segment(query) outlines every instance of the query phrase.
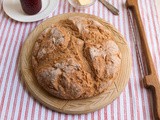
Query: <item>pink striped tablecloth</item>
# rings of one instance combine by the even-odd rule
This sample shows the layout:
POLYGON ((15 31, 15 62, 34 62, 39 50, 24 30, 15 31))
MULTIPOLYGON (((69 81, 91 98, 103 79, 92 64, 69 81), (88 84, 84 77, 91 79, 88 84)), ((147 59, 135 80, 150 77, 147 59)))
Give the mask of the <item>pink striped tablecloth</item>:
MULTIPOLYGON (((0 120, 28 120, 32 119, 37 120, 48 120, 52 119, 59 120, 116 120, 131 120, 129 119, 138 120, 151 120, 155 119, 154 116, 152 101, 152 96, 151 92, 145 89, 141 78, 140 69, 137 59, 136 55, 136 51, 134 45, 128 20, 127 11, 125 4, 126 0, 107 0, 115 6, 120 10, 119 16, 115 16, 111 13, 98 1, 92 6, 84 10, 76 10, 70 6, 67 0, 60 0, 58 7, 54 12, 50 14, 48 18, 59 14, 71 12, 77 12, 93 14, 100 17, 104 19, 115 26, 123 35, 126 39, 131 51, 133 64, 132 62, 133 67, 129 82, 124 90, 118 98, 113 102, 109 105, 99 110, 92 113, 79 115, 67 115, 55 112, 47 108, 42 105, 31 96, 27 91, 24 83, 20 79, 18 68, 18 61, 19 53, 24 42, 30 32, 39 24, 45 20, 32 23, 23 23, 17 22, 8 17, 4 12, 2 6, 2 0, 0 3, 1 7, 0 8, 0 120)), ((154 63, 159 75, 160 75, 160 30, 155 2, 154 0, 139 0, 139 6, 149 45, 150 49, 153 59, 154 63)))

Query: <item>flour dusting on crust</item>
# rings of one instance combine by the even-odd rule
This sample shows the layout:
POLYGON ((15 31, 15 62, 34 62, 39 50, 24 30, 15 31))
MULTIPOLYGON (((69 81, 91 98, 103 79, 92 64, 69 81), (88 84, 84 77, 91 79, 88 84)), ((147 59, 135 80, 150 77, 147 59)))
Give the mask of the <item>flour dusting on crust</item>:
POLYGON ((117 45, 114 41, 113 35, 103 25, 96 21, 92 19, 88 19, 81 17, 76 16, 63 20, 62 20, 47 28, 39 35, 33 49, 32 56, 32 64, 36 78, 37 78, 38 82, 43 88, 56 97, 64 99, 77 99, 88 98, 99 94, 106 90, 114 81, 118 74, 120 69, 121 63, 121 54, 119 49, 117 45))

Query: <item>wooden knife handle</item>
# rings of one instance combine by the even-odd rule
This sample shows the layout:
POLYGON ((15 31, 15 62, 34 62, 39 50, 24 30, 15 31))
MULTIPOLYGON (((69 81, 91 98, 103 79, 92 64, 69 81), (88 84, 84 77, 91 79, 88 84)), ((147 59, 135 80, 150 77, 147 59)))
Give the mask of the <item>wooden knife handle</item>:
POLYGON ((147 40, 144 29, 141 18, 140 13, 138 7, 138 5, 137 0, 127 0, 126 4, 128 8, 130 8, 132 11, 136 20, 137 26, 139 30, 141 41, 141 42, 143 46, 143 51, 144 51, 146 56, 144 57, 146 57, 147 67, 149 74, 155 73, 156 72, 154 66, 151 55, 149 49, 148 45, 147 40))
POLYGON ((154 112, 156 120, 158 120, 156 119, 160 120, 160 84, 157 77, 155 76, 157 75, 147 75, 149 76, 145 76, 144 80, 144 84, 152 90, 153 96, 153 104, 154 112), (148 86, 149 83, 150 86, 148 86))
POLYGON ((154 101, 155 116, 156 116, 158 120, 160 120, 160 80, 159 82, 158 78, 153 62, 150 52, 148 45, 146 36, 142 22, 138 6, 138 4, 137 0, 127 0, 126 3, 127 8, 131 9, 136 20, 137 25, 140 35, 143 51, 145 55, 147 64, 148 74, 149 75, 145 76, 144 81, 145 87, 150 88, 151 88, 154 98, 153 96, 155 103, 154 101))

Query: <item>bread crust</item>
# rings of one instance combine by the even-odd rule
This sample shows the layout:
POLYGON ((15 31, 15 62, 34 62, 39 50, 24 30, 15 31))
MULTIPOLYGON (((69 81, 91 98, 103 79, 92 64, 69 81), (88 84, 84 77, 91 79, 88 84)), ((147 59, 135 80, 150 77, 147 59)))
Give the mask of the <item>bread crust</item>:
POLYGON ((58 98, 71 100, 72 99, 79 99, 88 98, 99 94, 106 90, 114 81, 118 74, 120 69, 121 61, 121 54, 119 49, 117 45, 114 41, 113 35, 103 26, 98 22, 92 19, 88 19, 81 17, 75 16, 77 17, 72 17, 58 22, 50 27, 46 28, 39 36, 33 48, 32 55, 32 65, 34 72, 39 84, 46 90, 53 95, 58 98))

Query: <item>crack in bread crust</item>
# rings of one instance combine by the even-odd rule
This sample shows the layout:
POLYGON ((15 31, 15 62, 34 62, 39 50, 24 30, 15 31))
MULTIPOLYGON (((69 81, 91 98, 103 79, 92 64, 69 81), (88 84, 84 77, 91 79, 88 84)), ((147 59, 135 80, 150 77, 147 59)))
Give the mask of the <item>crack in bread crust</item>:
POLYGON ((110 32, 103 26, 98 22, 92 19, 88 19, 81 17, 72 17, 65 20, 60 21, 48 28, 44 30, 38 38, 34 46, 32 54, 32 65, 34 72, 39 84, 46 90, 53 95, 59 98, 66 99, 77 99, 88 98, 99 94, 108 88, 109 85, 113 83, 114 80, 119 72, 121 61, 121 54, 119 48, 113 40, 114 38, 110 32))

